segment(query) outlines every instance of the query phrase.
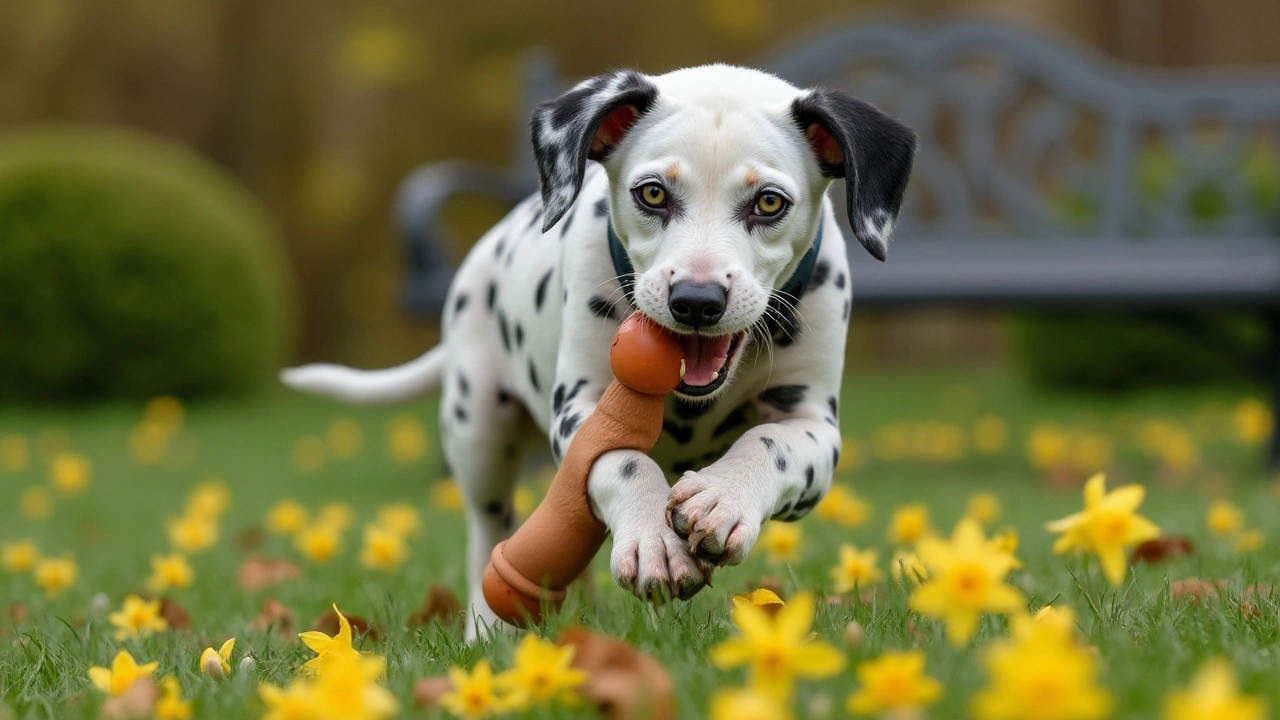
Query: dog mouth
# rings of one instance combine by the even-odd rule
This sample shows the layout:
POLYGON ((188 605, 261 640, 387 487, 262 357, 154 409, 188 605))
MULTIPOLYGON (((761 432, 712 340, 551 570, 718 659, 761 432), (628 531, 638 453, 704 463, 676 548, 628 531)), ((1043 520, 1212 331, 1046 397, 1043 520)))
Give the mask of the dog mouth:
POLYGON ((745 336, 745 331, 723 335, 683 334, 678 336, 684 351, 684 373, 681 382, 676 391, 684 395, 695 397, 710 395, 720 388, 727 381, 730 367, 745 336))

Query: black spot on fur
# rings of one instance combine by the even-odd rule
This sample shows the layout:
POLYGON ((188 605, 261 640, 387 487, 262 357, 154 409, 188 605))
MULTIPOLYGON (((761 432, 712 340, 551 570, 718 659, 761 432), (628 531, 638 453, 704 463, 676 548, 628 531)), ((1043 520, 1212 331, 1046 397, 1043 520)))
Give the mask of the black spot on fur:
POLYGON ((597 217, 604 217, 608 215, 608 198, 602 198, 594 205, 594 215, 597 217))
POLYGON ((552 444, 552 450, 553 458, 558 462, 561 458, 561 452, 560 441, 558 437, 553 439, 552 444))
POLYGON ((815 468, 811 465, 807 465, 805 469, 806 490, 812 486, 815 478, 815 468))
POLYGON ((468 415, 465 409, 461 406, 455 406, 454 411, 454 415, 457 420, 461 422, 466 422, 468 418, 468 415))
POLYGON ((523 347, 524 337, 524 331, 522 325, 517 322, 515 326, 515 343, 517 348, 519 349, 523 347))
POLYGON ((582 389, 586 386, 588 382, 586 378, 579 378, 565 396, 565 402, 567 403, 573 401, 578 395, 582 389))
POLYGON ((775 297, 769 301, 770 311, 765 314, 765 326, 777 347, 787 347, 795 343, 801 334, 796 318, 793 302, 785 302, 775 297))
POLYGON ((721 436, 735 429, 748 423, 748 418, 745 410, 745 406, 740 406, 729 413, 714 429, 712 433, 712 439, 721 436))
POLYGON ((500 309, 498 312, 498 317, 499 327, 505 351, 510 353, 511 349, 511 345, 507 321, 504 313, 500 309))
POLYGON ((838 417, 838 402, 836 396, 830 396, 827 401, 833 417, 838 417))
POLYGON ((493 312, 495 306, 497 293, 497 286, 496 282, 491 281, 488 286, 487 299, 487 307, 490 312, 493 312))
POLYGON ((497 402, 501 405, 509 404, 513 399, 510 393, 501 387, 497 391, 497 402))
POLYGON ((690 461, 683 461, 672 464, 671 471, 674 474, 682 474, 685 472, 693 470, 695 466, 694 462, 690 461))
POLYGON ((495 246, 494 258, 496 259, 501 257, 507 241, 505 237, 497 242, 495 246))
POLYGON ((788 466, 786 457, 780 454, 775 456, 775 464, 779 472, 785 472, 788 466))
POLYGON ((778 512, 773 515, 774 519, 779 519, 783 518, 788 517, 792 507, 792 503, 786 503, 778 512))
POLYGON ((454 308, 453 312, 456 317, 466 306, 469 300, 469 296, 465 293, 460 293, 455 299, 454 308))
POLYGON ((796 504, 793 510, 793 514, 796 519, 808 513, 821 499, 821 494, 817 493, 809 497, 802 497, 796 504))
POLYGON ((580 87, 564 94, 557 101, 551 116, 551 122, 553 129, 560 130, 572 122, 584 112, 584 103, 597 91, 597 83, 588 80, 580 87))
POLYGON ((777 445, 776 441, 768 436, 759 438, 761 441, 770 452, 776 451, 777 445))
POLYGON ((540 312, 545 300, 547 288, 554 272, 554 268, 547 271, 538 282, 535 293, 535 310, 540 312))
POLYGON ((540 391, 540 385, 535 365, 531 358, 528 365, 529 373, 529 377, 531 385, 535 391, 540 391))
POLYGON ((567 233, 577 212, 572 211, 567 214, 561 223, 561 228, 560 237, 563 238, 567 233))
POLYGON ((801 384, 775 386, 766 390, 759 395, 760 401, 784 413, 792 413, 799 403, 803 401, 808 387, 801 384))
POLYGON ((840 450, 839 446, 834 446, 832 450, 832 466, 833 468, 838 465, 840 450))
POLYGON ((565 400, 566 389, 563 383, 556 385, 553 396, 553 415, 559 416, 565 400))
POLYGON ((844 305, 842 319, 846 322, 849 318, 851 304, 849 299, 844 300, 844 305))
POLYGON ((599 296, 592 296, 588 301, 588 308, 593 315, 600 318, 612 320, 616 319, 612 305, 603 298, 599 296))
POLYGON ((629 479, 634 478, 638 471, 638 462, 633 458, 628 460, 620 467, 620 474, 622 478, 629 479))
POLYGON ((566 416, 562 418, 559 427, 559 432, 562 437, 568 438, 578 428, 582 421, 582 416, 578 413, 566 416))
POLYGON ((692 439, 694 433, 693 428, 686 426, 679 425, 670 421, 664 421, 662 426, 664 432, 671 436, 678 444, 683 445, 688 444, 692 439))
POLYGON ((835 286, 840 289, 844 289, 846 282, 846 275, 842 272, 837 275, 837 276, 834 282, 835 286))
POLYGON ((817 439, 815 435, 810 431, 805 430, 805 433, 812 441, 817 442, 817 439))
POLYGON ((498 516, 503 513, 505 506, 503 502, 496 500, 485 503, 484 510, 485 513, 493 516, 498 516))
POLYGON ((830 272, 830 263, 826 260, 819 260, 815 266, 807 287, 808 291, 816 290, 824 284, 830 272))
POLYGON ((469 395, 469 389, 470 391, 469 383, 465 375, 459 372, 458 377, 458 385, 461 395, 465 397, 469 395))
POLYGON ((688 400, 680 397, 676 397, 673 402, 673 410, 676 416, 682 419, 688 420, 692 420, 702 416, 714 406, 714 402, 700 402, 688 400))

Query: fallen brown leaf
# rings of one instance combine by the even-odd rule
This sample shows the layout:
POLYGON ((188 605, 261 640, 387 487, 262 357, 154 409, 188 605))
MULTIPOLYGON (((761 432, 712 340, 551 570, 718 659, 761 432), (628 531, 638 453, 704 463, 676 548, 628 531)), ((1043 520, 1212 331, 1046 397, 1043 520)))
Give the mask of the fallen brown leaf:
POLYGON ((237 572, 236 579, 241 588, 249 592, 255 592, 299 578, 302 573, 301 569, 295 564, 285 559, 250 556, 244 560, 237 572))
POLYGON ((190 613, 180 604, 168 597, 163 597, 160 602, 160 616, 167 621, 170 628, 176 630, 189 630, 193 625, 190 613))
POLYGON ((1226 586, 1225 581, 1208 581, 1197 578, 1189 578, 1175 581, 1170 584, 1170 592, 1172 599, 1185 600, 1200 602, 1209 597, 1216 597, 1226 586))
POLYGON ((1195 548, 1190 539, 1181 535, 1172 535, 1159 537, 1141 543, 1135 547, 1131 554, 1131 564, 1145 563, 1154 564, 1179 557, 1195 555, 1195 548))
POLYGON ((669 720, 675 717, 674 686, 668 670, 652 658, 639 652, 627 644, 579 627, 569 627, 560 635, 559 644, 575 646, 576 651, 571 665, 588 673, 588 678, 583 687, 583 693, 603 715, 611 720, 669 720))
POLYGON ((291 610, 273 598, 267 598, 263 602, 258 615, 253 622, 253 627, 260 630, 268 630, 274 626, 283 637, 293 638, 295 617, 291 610))
POLYGON ((235 541, 236 546, 243 551, 248 552, 258 549, 265 542, 266 536, 265 532, 261 525, 255 524, 247 527, 237 534, 235 541))
POLYGON ((21 624, 26 620, 29 615, 29 608, 25 603, 19 602, 14 602, 9 606, 7 614, 11 622, 15 625, 21 624))
MULTIPOLYGON (((339 632, 340 626, 338 615, 331 607, 316 618, 312 625, 311 629, 333 636, 339 632)), ((375 641, 379 634, 369 621, 360 617, 343 613, 351 627, 354 635, 361 635, 375 641)))
POLYGON ((460 624, 462 620, 463 604, 451 590, 434 584, 429 590, 423 607, 413 613, 408 619, 407 623, 409 627, 417 627, 427 625, 436 620, 445 625, 451 625, 460 624))
POLYGON ((413 699, 414 705, 424 710, 429 711, 437 707, 442 697, 452 690, 452 682, 446 677, 432 677, 421 679, 416 682, 413 689, 413 699))
POLYGON ((102 705, 99 714, 99 720, 140 720, 151 717, 153 711, 157 702, 159 693, 155 681, 148 677, 138 678, 124 693, 106 700, 102 705))

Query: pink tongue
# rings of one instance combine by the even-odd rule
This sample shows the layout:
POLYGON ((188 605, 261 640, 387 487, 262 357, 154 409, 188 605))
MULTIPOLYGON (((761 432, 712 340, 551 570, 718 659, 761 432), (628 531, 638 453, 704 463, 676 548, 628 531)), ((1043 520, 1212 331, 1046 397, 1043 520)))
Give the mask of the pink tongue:
POLYGON ((682 382, 690 386, 704 386, 713 382, 714 376, 724 365, 727 360, 732 339, 730 335, 712 337, 697 335, 679 335, 685 355, 685 374, 682 382))

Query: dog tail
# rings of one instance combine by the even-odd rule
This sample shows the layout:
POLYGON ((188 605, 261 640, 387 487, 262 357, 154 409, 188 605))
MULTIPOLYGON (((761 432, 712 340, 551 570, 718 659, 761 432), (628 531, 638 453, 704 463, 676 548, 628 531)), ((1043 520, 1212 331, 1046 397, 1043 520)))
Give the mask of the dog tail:
POLYGON ((366 371, 333 364, 312 364, 282 370, 279 375, 281 382, 292 389, 333 398, 356 404, 392 403, 407 400, 440 389, 445 357, 445 347, 438 346, 419 358, 394 368, 366 371))

